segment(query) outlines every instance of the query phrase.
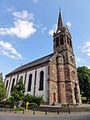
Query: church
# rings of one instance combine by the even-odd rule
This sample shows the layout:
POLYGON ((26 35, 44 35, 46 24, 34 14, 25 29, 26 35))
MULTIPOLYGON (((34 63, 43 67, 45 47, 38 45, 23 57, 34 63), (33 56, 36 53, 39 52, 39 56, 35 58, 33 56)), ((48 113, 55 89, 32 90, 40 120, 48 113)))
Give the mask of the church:
POLYGON ((20 78, 21 77, 23 78, 23 82, 25 85, 25 94, 29 94, 35 96, 42 96, 46 104, 50 105, 54 104, 58 105, 62 105, 73 104, 73 105, 80 104, 81 102, 80 90, 79 85, 75 60, 74 51, 73 53, 72 39, 71 35, 67 27, 64 23, 63 20, 61 13, 61 9, 59 12, 59 15, 57 29, 53 34, 53 53, 36 60, 27 64, 21 66, 9 73, 5 76, 5 84, 7 91, 7 96, 9 99, 10 95, 10 94, 14 85, 16 85, 20 78))

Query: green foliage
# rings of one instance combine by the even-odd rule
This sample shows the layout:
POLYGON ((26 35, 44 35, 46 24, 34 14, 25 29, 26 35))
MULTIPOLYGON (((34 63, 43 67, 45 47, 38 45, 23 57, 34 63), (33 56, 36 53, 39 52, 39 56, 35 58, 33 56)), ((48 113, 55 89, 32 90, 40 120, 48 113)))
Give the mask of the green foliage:
POLYGON ((30 107, 36 106, 34 107, 38 106, 44 102, 42 97, 38 96, 40 97, 33 96, 28 94, 25 96, 24 94, 25 90, 25 86, 24 86, 22 77, 21 77, 17 85, 14 86, 11 93, 11 97, 8 99, 8 103, 11 104, 15 103, 13 102, 17 102, 21 100, 22 100, 23 97, 23 107, 27 106, 26 105, 26 102, 30 102, 28 103, 32 106, 30 107))
POLYGON ((0 73, 0 101, 4 100, 6 97, 6 88, 3 81, 2 73, 0 73))
POLYGON ((21 77, 17 85, 14 86, 11 93, 11 96, 8 101, 12 103, 15 102, 19 101, 24 97, 25 87, 23 83, 23 81, 22 77, 21 77))
POLYGON ((87 98, 85 97, 81 97, 82 103, 87 103, 87 98))
POLYGON ((81 97, 82 100, 85 101, 88 99, 85 97, 81 97))
POLYGON ((32 102, 33 103, 29 103, 29 106, 31 109, 35 107, 39 107, 38 106, 36 103, 32 102))
POLYGON ((14 103, 14 97, 12 96, 7 100, 7 104, 9 104, 9 105, 14 103))
POLYGON ((18 111, 22 111, 23 109, 23 107, 17 107, 16 110, 18 111))
POLYGON ((77 71, 78 75, 79 83, 80 85, 81 95, 87 98, 87 102, 89 98, 90 100, 90 69, 86 68, 88 67, 82 66, 84 67, 78 67, 77 71))
POLYGON ((39 105, 44 103, 44 102, 43 98, 40 96, 36 97, 38 96, 33 96, 28 94, 24 97, 23 102, 24 100, 24 105, 26 105, 26 102, 33 103, 35 103, 39 106, 41 106, 39 105))

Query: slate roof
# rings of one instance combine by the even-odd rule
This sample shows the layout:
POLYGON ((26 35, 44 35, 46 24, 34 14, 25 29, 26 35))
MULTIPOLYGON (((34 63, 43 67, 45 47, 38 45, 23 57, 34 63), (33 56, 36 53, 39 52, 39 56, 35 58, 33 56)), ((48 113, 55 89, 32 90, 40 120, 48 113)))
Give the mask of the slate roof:
POLYGON ((43 57, 31 62, 21 66, 17 68, 11 72, 6 75, 7 76, 11 75, 18 72, 22 71, 26 69, 31 68, 38 65, 49 61, 49 59, 54 55, 52 54, 54 53, 50 54, 46 56, 43 57))

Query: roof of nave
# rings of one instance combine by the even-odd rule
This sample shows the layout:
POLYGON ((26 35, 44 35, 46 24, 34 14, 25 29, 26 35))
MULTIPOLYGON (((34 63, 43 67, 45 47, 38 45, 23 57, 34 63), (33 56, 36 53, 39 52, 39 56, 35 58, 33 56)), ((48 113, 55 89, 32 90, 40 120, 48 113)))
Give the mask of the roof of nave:
POLYGON ((32 68, 33 67, 41 64, 49 61, 49 59, 55 54, 51 53, 53 54, 50 54, 41 58, 37 59, 37 60, 30 62, 17 68, 11 72, 6 75, 7 76, 11 75, 18 72, 25 70, 29 68, 32 68))

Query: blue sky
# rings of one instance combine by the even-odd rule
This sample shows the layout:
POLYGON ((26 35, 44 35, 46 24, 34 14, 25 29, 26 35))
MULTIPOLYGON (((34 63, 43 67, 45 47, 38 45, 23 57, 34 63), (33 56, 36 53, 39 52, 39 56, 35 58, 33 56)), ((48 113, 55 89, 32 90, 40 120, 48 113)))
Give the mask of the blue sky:
POLYGON ((17 67, 21 66, 21 64, 24 64, 41 57, 49 54, 53 52, 53 42, 52 31, 56 29, 56 25, 58 21, 59 8, 61 8, 64 21, 65 24, 67 24, 72 36, 74 51, 74 55, 75 53, 77 67, 80 66, 85 65, 89 67, 90 69, 90 0, 40 0, 0 0, 0 70, 3 74, 4 75, 8 73, 17 67))

